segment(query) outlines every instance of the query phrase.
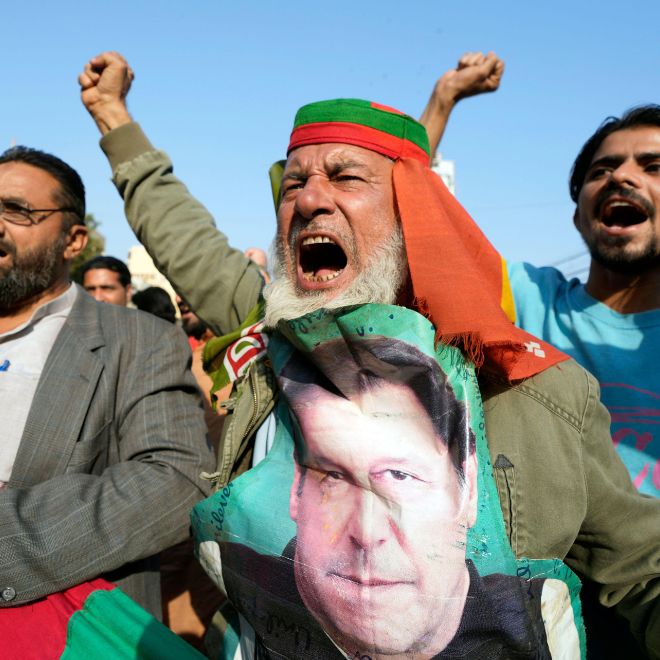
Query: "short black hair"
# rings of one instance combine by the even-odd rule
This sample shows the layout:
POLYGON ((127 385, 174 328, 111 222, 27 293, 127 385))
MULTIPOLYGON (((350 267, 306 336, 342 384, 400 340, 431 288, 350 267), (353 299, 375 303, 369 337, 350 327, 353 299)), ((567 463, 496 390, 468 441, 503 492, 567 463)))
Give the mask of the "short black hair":
POLYGON ((352 340, 347 353, 345 340, 331 340, 314 349, 308 358, 296 351, 283 368, 278 378, 283 394, 290 406, 295 409, 294 401, 305 398, 305 392, 309 385, 317 385, 337 396, 347 398, 389 384, 405 386, 409 389, 426 412, 438 436, 447 448, 458 476, 463 482, 465 477, 463 467, 467 457, 475 452, 475 436, 470 428, 467 405, 457 399, 445 373, 434 358, 425 354, 414 345, 407 342, 382 336, 374 335, 352 340), (315 367, 314 363, 323 365, 324 373, 315 367), (467 448, 465 440, 466 433, 468 437, 467 448))
POLYGON ((126 264, 122 261, 112 256, 103 255, 97 256, 84 263, 80 270, 80 278, 83 282, 85 275, 89 270, 100 269, 109 270, 118 274, 121 285, 125 288, 131 284, 131 274, 126 264))
POLYGON ((569 186, 570 195, 573 202, 577 203, 580 192, 583 186, 586 174, 595 154, 602 143, 610 134, 618 131, 637 127, 652 126, 660 128, 660 105, 649 104, 634 107, 625 112, 621 118, 610 116, 605 120, 583 146, 574 163, 570 173, 569 186))
POLYGON ((138 309, 152 314, 172 323, 176 322, 176 311, 168 293, 162 287, 149 287, 132 295, 132 301, 138 309))
POLYGON ((0 154, 0 164, 16 162, 23 163, 40 169, 51 175, 59 184, 59 189, 55 194, 55 203, 64 208, 73 209, 64 213, 67 228, 76 224, 84 224, 86 208, 85 203, 85 188, 80 176, 73 168, 56 156, 43 151, 23 146, 15 146, 0 154))

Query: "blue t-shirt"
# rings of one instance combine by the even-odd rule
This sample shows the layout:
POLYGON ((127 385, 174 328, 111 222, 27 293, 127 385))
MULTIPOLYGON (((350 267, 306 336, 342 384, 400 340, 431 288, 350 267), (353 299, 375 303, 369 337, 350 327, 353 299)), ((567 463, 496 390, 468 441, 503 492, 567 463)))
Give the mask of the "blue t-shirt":
POLYGON ((516 306, 517 325, 547 341, 572 357, 595 376, 600 383, 602 400, 612 416, 611 430, 613 441, 635 484, 640 492, 660 497, 660 371, 657 358, 660 347, 660 310, 631 314, 620 314, 591 297, 578 279, 566 280, 558 270, 549 267, 538 268, 521 262, 507 266, 516 306))

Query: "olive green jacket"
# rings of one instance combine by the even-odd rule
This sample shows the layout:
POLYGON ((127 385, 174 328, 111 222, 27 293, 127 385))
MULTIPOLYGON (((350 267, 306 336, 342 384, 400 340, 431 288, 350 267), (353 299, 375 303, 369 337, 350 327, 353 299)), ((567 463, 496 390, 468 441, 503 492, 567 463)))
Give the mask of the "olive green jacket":
MULTIPOLYGON (((599 399, 598 383, 571 359, 513 386, 482 372, 480 379, 489 448, 502 511, 511 545, 516 557, 563 559, 582 579, 597 584, 601 603, 614 607, 629 620, 632 631, 651 657, 660 657, 660 500, 639 495, 615 451, 609 433, 609 415, 599 399)), ((209 214, 172 173, 172 164, 164 153, 154 149, 137 124, 129 124, 108 133, 100 143, 111 163, 114 181, 125 202, 126 214, 132 227, 160 269, 216 334, 225 334, 239 325, 256 302, 264 284, 257 267, 229 245, 209 214)), ((221 443, 216 480, 221 485, 250 467, 254 431, 272 408, 276 390, 273 377, 264 362, 258 362, 237 385, 225 405, 229 411, 221 443)))

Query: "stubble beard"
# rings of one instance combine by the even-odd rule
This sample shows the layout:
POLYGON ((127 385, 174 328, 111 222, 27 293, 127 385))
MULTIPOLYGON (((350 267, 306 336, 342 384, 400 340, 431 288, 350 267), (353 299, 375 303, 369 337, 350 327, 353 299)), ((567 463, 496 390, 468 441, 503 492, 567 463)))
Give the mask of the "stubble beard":
POLYGON ((40 249, 26 250, 19 256, 14 245, 2 242, 0 247, 13 258, 13 265, 7 270, 0 268, 0 312, 9 312, 21 307, 26 303, 51 287, 58 278, 58 271, 62 254, 66 245, 66 237, 62 234, 56 241, 40 249))
MULTIPOLYGON (((599 216, 603 205, 611 197, 615 195, 635 203, 645 212, 650 225, 649 229, 650 235, 644 244, 638 247, 627 247, 632 239, 628 236, 614 236, 595 233, 588 236, 582 236, 593 260, 608 270, 618 273, 630 275, 641 275, 659 265, 660 259, 658 240, 655 230, 655 225, 657 218, 656 207, 645 197, 638 193, 620 185, 613 184, 605 187, 599 194, 595 201, 594 216, 599 216)), ((596 218, 590 218, 589 223, 595 222, 596 218)))
POLYGON ((660 266, 660 256, 657 237, 653 234, 643 247, 633 252, 625 248, 629 242, 629 237, 610 237, 602 236, 595 238, 590 236, 590 240, 584 239, 592 259, 606 269, 617 273, 629 275, 641 275, 648 271, 660 266))
POLYGON ((270 260, 273 265, 273 281, 265 287, 264 296, 266 301, 265 322, 268 327, 275 327, 279 321, 297 318, 323 308, 334 309, 371 303, 382 304, 394 304, 406 280, 407 260, 402 230, 398 222, 390 237, 374 250, 370 256, 366 265, 339 295, 330 290, 318 291, 303 291, 297 288, 294 275, 287 274, 285 264, 286 244, 277 236, 270 248, 270 260))

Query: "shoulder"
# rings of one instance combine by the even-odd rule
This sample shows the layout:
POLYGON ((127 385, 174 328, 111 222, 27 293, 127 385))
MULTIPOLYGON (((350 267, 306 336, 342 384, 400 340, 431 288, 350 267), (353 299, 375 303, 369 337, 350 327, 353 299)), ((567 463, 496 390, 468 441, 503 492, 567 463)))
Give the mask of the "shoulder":
POLYGON ((518 289, 529 286, 535 285, 539 288, 544 289, 555 289, 566 284, 570 281, 565 278, 562 272, 555 268, 550 266, 542 267, 537 267, 525 262, 516 262, 514 263, 507 263, 507 272, 514 292, 518 289))
POLYGON ((496 376, 485 374, 480 375, 480 383, 485 411, 492 410, 496 402, 501 406, 510 407, 502 402, 508 402, 514 411, 518 408, 542 410, 551 415, 559 417, 578 430, 582 430, 586 411, 593 402, 598 400, 600 392, 598 384, 594 377, 574 360, 570 358, 531 377, 513 384, 508 384, 496 376))
POLYGON ((529 264, 520 262, 507 265, 507 271, 515 305, 519 325, 535 334, 539 334, 542 320, 546 314, 560 311, 565 305, 564 299, 568 292, 582 286, 581 282, 577 278, 567 279, 562 272, 552 267, 536 267, 529 264))
POLYGON ((293 557, 286 556, 286 551, 282 556, 264 555, 241 543, 224 542, 219 545, 223 566, 229 569, 232 575, 241 576, 258 584, 260 589, 269 593, 276 593, 281 596, 286 595, 287 600, 299 600, 295 583, 293 564, 293 557))
POLYGON ((121 348, 129 352, 142 351, 153 349, 165 350, 171 346, 170 350, 183 351, 187 356, 190 350, 184 334, 178 327, 151 314, 138 310, 110 304, 97 302, 80 287, 76 300, 67 321, 68 325, 85 341, 91 337, 98 337, 101 344, 121 348))

